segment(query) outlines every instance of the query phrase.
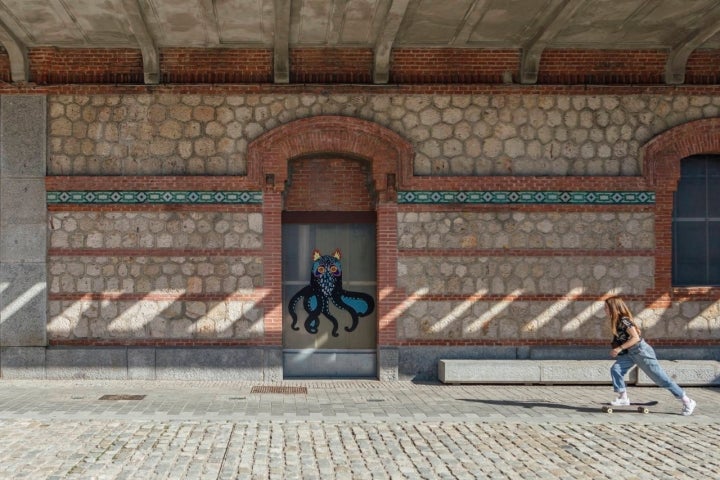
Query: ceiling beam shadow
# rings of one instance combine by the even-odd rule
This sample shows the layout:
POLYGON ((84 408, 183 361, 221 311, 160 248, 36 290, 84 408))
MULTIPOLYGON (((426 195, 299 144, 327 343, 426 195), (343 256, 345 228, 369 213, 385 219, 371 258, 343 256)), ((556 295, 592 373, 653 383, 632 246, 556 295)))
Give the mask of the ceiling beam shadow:
POLYGON ((453 45, 465 45, 467 44, 472 33, 476 28, 478 24, 487 12, 490 5, 490 0, 476 0, 470 7, 464 16, 460 30, 456 34, 450 43, 453 45))
POLYGON ((285 84, 289 83, 290 72, 289 57, 289 41, 291 22, 291 0, 274 0, 275 20, 274 34, 273 71, 274 83, 279 84, 285 84))
POLYGON ((219 45, 221 41, 220 38, 216 15, 214 10, 213 1, 211 0, 200 0, 200 8, 205 26, 205 32, 208 45, 215 47, 219 45))
POLYGON ((333 4, 333 9, 328 28, 327 44, 331 45, 337 45, 340 41, 347 4, 347 0, 336 0, 333 4))

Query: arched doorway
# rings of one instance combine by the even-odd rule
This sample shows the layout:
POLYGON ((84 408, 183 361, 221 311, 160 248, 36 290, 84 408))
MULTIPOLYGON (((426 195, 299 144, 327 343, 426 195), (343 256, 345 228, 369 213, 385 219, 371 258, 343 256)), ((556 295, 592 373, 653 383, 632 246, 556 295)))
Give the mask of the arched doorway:
MULTIPOLYGON (((266 240, 265 271, 279 272, 278 279, 268 286, 265 314, 266 335, 283 343, 284 376, 325 377, 377 377, 377 352, 382 344, 395 339, 395 325, 392 315, 395 304, 380 293, 395 288, 397 256, 396 184, 401 166, 411 164, 412 148, 405 140, 380 125, 349 117, 323 116, 304 119, 276 128, 257 139, 249 147, 249 176, 264 180, 264 233, 266 240), (332 277, 323 274, 333 267, 342 269, 342 294, 333 289, 332 277)), ((274 280, 275 274, 265 277, 274 280)))

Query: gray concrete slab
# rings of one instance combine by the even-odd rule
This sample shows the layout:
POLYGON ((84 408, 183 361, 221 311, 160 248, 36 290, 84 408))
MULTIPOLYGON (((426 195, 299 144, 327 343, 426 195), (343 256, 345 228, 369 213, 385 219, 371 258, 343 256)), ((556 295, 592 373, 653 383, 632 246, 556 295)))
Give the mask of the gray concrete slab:
POLYGON ((267 383, 249 381, 227 382, 197 381, 1 380, 0 385, 0 478, 64 479, 79 478, 307 479, 574 478, 696 479, 720 478, 720 458, 716 455, 720 444, 720 388, 687 388, 699 404, 693 416, 680 416, 680 404, 665 390, 647 387, 630 387, 632 401, 658 401, 649 414, 625 412, 602 414, 600 405, 614 396, 608 386, 582 386, 452 385, 370 381, 287 381, 267 383), (631 438, 633 455, 617 455, 631 438))
POLYGON ((46 115, 47 104, 45 95, 1 95, 0 100, 0 170, 4 178, 44 178, 46 171, 46 115))
MULTIPOLYGON (((45 279, 46 275, 44 263, 8 263, 0 262, 0 316, 0 346, 4 347, 19 346, 43 346, 47 345, 46 332, 47 295, 45 279)), ((7 231, 3 230, 3 236, 7 231)), ((4 242, 4 237, 0 242, 4 242)))

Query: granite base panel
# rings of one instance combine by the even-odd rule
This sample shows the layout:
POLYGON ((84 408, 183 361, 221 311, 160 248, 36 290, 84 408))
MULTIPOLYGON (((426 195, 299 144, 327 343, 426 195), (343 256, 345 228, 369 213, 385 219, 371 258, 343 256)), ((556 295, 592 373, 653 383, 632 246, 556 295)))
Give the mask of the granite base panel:
POLYGON ((255 347, 251 348, 224 347, 194 348, 74 347, 5 347, 0 350, 0 377, 10 379, 43 379, 136 380, 207 380, 226 381, 239 380, 272 382, 282 380, 282 350, 278 348, 255 347))
MULTIPOLYGON (((561 347, 547 346, 531 347, 527 346, 517 347, 489 346, 450 347, 419 346, 415 347, 399 347, 397 355, 398 359, 398 380, 435 381, 441 380, 438 374, 439 360, 444 359, 483 360, 530 360, 543 361, 548 360, 564 362, 593 360, 606 362, 595 364, 592 369, 597 369, 599 375, 605 377, 605 381, 600 381, 599 376, 597 382, 610 384, 609 366, 612 362, 609 358, 609 348, 595 347, 561 347), (602 372, 607 364, 607 370, 602 372)), ((713 360, 720 361, 720 347, 697 347, 689 348, 667 347, 654 347, 658 358, 662 360, 707 361, 713 360)), ((552 378, 553 382, 562 383, 558 378, 562 373, 553 373, 557 370, 554 366, 552 371, 545 371, 546 378, 552 378)), ((578 378, 580 373, 571 375, 571 378, 578 378)), ((708 379, 707 373, 703 378, 708 379)))
MULTIPOLYGON (((202 348, 108 347, 1 347, 0 352, 0 379, 114 379, 143 380, 238 380, 278 382, 283 380, 283 349, 278 347, 214 347, 202 348)), ((378 349, 378 379, 382 381, 437 381, 441 379, 438 373, 440 360, 523 360, 548 361, 542 375, 547 383, 563 383, 563 377, 576 378, 584 374, 590 383, 609 383, 609 366, 611 362, 607 357, 607 348, 540 347, 382 347, 378 349), (576 364, 576 360, 595 360, 591 369, 590 363, 576 364), (569 375, 571 365, 579 365, 573 374, 569 375)), ((680 385, 720 385, 720 348, 655 348, 661 363, 680 385)), ((637 385, 652 384, 641 371, 637 379, 637 385)))

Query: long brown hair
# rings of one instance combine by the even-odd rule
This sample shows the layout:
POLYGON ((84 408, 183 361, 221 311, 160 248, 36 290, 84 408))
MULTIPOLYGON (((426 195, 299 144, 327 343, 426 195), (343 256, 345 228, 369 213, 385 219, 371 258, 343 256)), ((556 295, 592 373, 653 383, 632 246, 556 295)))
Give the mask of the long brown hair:
POLYGON ((613 335, 617 335, 617 325, 622 317, 627 317, 636 329, 639 335, 642 333, 634 320, 631 312, 621 297, 617 296, 606 298, 605 303, 609 310, 610 322, 610 327, 613 335))

